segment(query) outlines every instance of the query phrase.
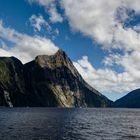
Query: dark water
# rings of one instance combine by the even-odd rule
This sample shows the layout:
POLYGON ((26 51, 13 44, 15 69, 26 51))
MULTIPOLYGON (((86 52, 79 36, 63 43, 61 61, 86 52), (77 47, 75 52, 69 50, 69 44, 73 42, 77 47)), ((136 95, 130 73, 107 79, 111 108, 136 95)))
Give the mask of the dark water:
POLYGON ((68 109, 38 108, 0 108, 0 140, 62 140, 118 140, 140 140, 140 110, 134 109, 68 109))

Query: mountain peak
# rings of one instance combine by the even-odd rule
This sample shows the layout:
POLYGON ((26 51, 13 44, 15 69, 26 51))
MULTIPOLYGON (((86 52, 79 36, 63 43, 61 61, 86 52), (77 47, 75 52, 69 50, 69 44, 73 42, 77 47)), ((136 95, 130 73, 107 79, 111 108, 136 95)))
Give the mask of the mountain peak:
POLYGON ((35 58, 35 62, 41 66, 42 67, 46 67, 53 68, 60 67, 65 65, 66 66, 69 64, 67 63, 71 63, 70 59, 68 57, 65 52, 61 49, 60 49, 53 55, 39 55, 35 58))
POLYGON ((66 55, 65 52, 61 49, 60 49, 53 55, 66 55))
POLYGON ((67 67, 73 74, 74 75, 80 79, 82 79, 79 73, 74 66, 72 62, 65 52, 61 49, 60 49, 53 55, 48 56, 50 55, 40 55, 35 58, 35 61, 40 67, 45 68, 54 69, 58 68, 67 67))
POLYGON ((58 49, 58 51, 52 55, 47 55, 45 54, 36 56, 35 59, 41 58, 50 57, 62 56, 66 56, 66 54, 62 49, 58 49))
POLYGON ((106 107, 111 105, 111 101, 109 100, 94 89, 87 84, 83 79, 75 67, 70 59, 67 55, 63 50, 59 49, 54 55, 40 55, 35 58, 35 60, 23 65, 17 58, 13 57, 0 58, 0 105, 7 106, 33 106, 62 107, 106 107))

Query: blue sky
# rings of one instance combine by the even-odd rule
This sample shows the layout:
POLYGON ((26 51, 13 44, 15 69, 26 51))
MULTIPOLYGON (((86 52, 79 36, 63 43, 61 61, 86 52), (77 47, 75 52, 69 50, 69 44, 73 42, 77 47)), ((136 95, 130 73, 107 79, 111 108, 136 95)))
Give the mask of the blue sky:
POLYGON ((80 57, 87 54, 90 60, 90 61, 94 63, 95 67, 100 67, 103 65, 100 63, 103 58, 105 53, 102 51, 101 50, 96 43, 97 42, 94 43, 92 39, 89 38, 78 32, 73 32, 69 26, 68 21, 66 20, 62 23, 57 23, 53 24, 48 20, 49 16, 47 12, 45 12, 44 8, 39 6, 40 5, 34 4, 30 5, 27 1, 28 0, 15 0, 15 3, 13 4, 12 5, 10 0, 3 0, 2 6, 1 4, 0 7, 0 17, 4 22, 5 25, 12 28, 17 30, 18 32, 25 33, 32 35, 38 34, 41 36, 48 36, 46 37, 52 39, 52 36, 50 35, 44 30, 45 33, 39 32, 40 33, 34 32, 34 31, 32 27, 30 26, 29 19, 33 14, 37 15, 41 14, 44 18, 45 20, 49 22, 50 26, 55 30, 56 28, 59 29, 59 36, 57 36, 53 42, 58 46, 64 50, 70 56, 72 60, 76 60, 82 58, 80 57), (94 58, 93 60, 93 56, 94 54, 94 58), (91 46, 95 45, 94 46, 94 47, 91 46))
POLYGON ((2 0, 0 7, 0 49, 0 56, 9 56, 14 55, 17 57, 22 59, 24 63, 34 58, 34 56, 44 53, 52 54, 54 52, 59 48, 63 49, 66 52, 73 62, 75 66, 86 81, 92 86, 114 101, 134 89, 139 88, 140 76, 139 69, 140 55, 140 51, 139 47, 140 43, 140 8, 136 5, 140 4, 139 0, 133 0, 133 4, 131 0, 123 1, 125 0, 107 0, 96 2, 95 0, 91 1, 77 0, 78 1, 66 0, 14 0, 14 4, 9 0, 2 0), (40 48, 38 49, 36 43, 39 43, 40 48))

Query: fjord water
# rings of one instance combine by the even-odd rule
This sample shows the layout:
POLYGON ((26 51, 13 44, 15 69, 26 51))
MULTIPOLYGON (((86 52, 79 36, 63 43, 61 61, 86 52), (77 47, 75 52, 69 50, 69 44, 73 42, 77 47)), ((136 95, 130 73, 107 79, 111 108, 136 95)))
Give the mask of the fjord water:
POLYGON ((0 139, 5 140, 66 140, 123 140, 127 140, 131 139, 140 140, 140 109, 111 109, 107 108, 103 109, 97 108, 84 108, 86 109, 78 108, 73 109, 55 108, 0 108, 0 139))

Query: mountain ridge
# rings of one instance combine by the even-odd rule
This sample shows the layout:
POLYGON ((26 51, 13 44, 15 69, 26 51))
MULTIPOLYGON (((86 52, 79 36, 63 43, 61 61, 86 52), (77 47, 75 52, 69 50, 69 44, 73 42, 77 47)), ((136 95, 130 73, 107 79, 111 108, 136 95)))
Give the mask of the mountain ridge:
POLYGON ((140 88, 138 89, 136 89, 130 92, 121 98, 115 101, 113 104, 114 107, 127 108, 140 108, 140 88))
POLYGON ((23 65, 20 60, 14 57, 5 57, 4 60, 0 58, 0 106, 30 106, 63 107, 110 107, 112 103, 108 98, 104 96, 99 92, 86 83, 85 81, 74 66, 72 62, 69 58, 64 51, 59 49, 54 55, 40 55, 36 56, 34 60, 23 65), (7 82, 4 80, 7 78, 7 82), (2 88, 4 84, 5 88, 2 88), (2 77, 6 75, 7 77, 2 77))

